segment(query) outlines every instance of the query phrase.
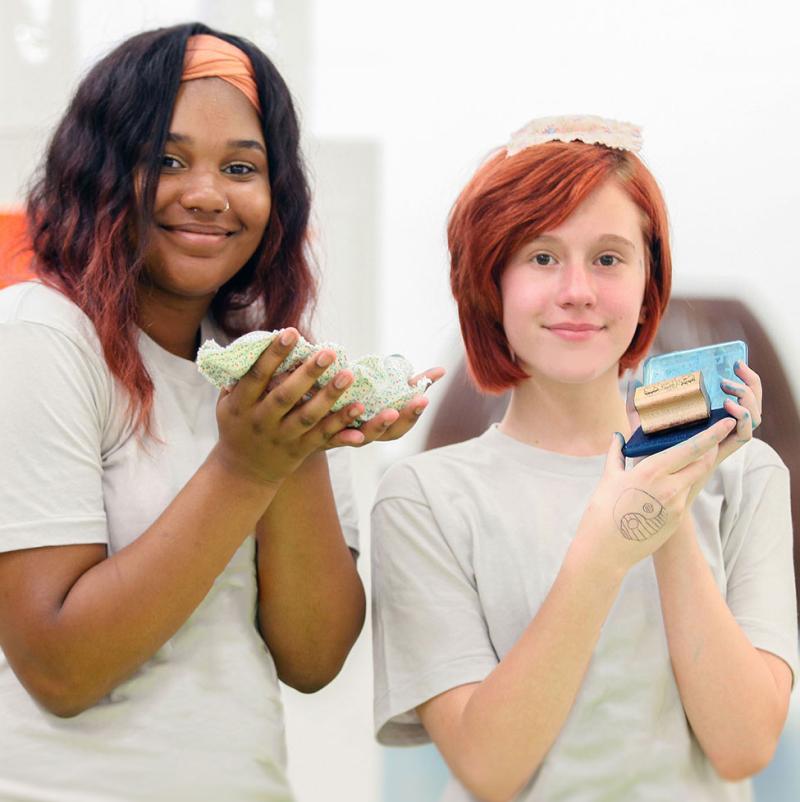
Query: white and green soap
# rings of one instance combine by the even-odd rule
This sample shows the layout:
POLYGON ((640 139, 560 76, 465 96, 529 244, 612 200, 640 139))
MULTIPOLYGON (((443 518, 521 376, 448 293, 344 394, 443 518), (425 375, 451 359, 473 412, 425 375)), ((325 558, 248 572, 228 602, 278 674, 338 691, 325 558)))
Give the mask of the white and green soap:
MULTIPOLYGON (((311 344, 301 336, 291 352, 275 371, 276 375, 293 371, 312 355, 324 349, 335 352, 335 360, 315 382, 317 390, 327 384, 340 370, 350 370, 354 376, 353 382, 336 401, 330 409, 335 412, 352 403, 359 402, 364 406, 364 412, 355 419, 354 424, 364 423, 385 408, 401 409, 412 399, 425 391, 431 380, 425 376, 413 384, 408 383, 414 372, 411 362, 399 355, 384 356, 368 355, 352 363, 343 347, 334 343, 311 344)), ((280 332, 253 331, 238 338, 225 347, 212 340, 208 340, 199 348, 196 363, 200 372, 217 388, 229 388, 245 375, 280 332)))

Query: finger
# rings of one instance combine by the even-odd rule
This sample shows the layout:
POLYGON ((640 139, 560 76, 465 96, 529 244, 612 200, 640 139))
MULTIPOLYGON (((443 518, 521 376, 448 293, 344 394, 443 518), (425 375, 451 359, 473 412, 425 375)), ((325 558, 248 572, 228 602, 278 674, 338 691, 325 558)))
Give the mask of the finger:
POLYGON ((410 431, 417 422, 430 401, 422 396, 414 399, 400 410, 400 414, 396 421, 388 426, 376 439, 383 441, 389 441, 396 440, 400 438, 410 431))
MULTIPOLYGON (((354 375, 350 370, 340 371, 322 388, 307 399, 305 394, 301 397, 302 402, 285 418, 283 431, 287 437, 299 437, 309 433, 326 417, 335 419, 321 433, 331 432, 331 436, 352 422, 353 418, 346 415, 331 414, 331 408, 348 387, 353 383, 354 375), (340 421, 340 425, 334 425, 340 421)), ((317 371, 324 372, 326 366, 317 359, 313 359, 309 371, 309 378, 314 376, 317 371)))
POLYGON ((748 411, 753 422, 753 428, 756 428, 761 418, 761 404, 759 399, 752 388, 745 385, 738 384, 727 381, 722 381, 721 386, 724 392, 735 397, 742 406, 748 411))
POLYGON ((330 449, 338 447, 359 447, 367 443, 362 432, 358 429, 346 428, 339 432, 324 445, 325 449, 330 449))
POLYGON ((699 459, 707 452, 727 437, 736 425, 736 420, 732 418, 724 418, 702 432, 647 459, 646 464, 652 469, 662 469, 669 473, 674 473, 699 459))
MULTIPOLYGON (((284 418, 290 415, 295 405, 303 401, 304 397, 314 386, 316 381, 335 360, 335 353, 330 349, 323 349, 308 358, 284 381, 269 391, 260 403, 262 415, 268 418, 284 418)), ((306 428, 313 426, 325 412, 311 419, 311 414, 306 418, 307 424, 306 428)), ((302 409, 313 402, 320 393, 315 393, 311 401, 302 404, 302 409)), ((315 406, 311 411, 312 415, 318 410, 315 406)), ((293 418, 293 423, 297 423, 297 418, 293 418)))
POLYGON ((442 378, 446 372, 443 367, 436 367, 427 370, 410 378, 407 382, 412 386, 417 384, 421 379, 426 378, 430 379, 431 383, 430 386, 442 378))
POLYGON ((760 403, 753 388, 745 384, 736 383, 728 380, 721 381, 721 387, 726 394, 735 396, 745 402, 752 402, 748 406, 756 406, 760 403))
POLYGON ((737 420, 736 431, 736 439, 737 443, 744 443, 752 439, 752 433, 754 428, 752 416, 748 409, 742 405, 730 399, 726 399, 724 403, 725 409, 737 420))
POLYGON ((387 431, 399 418, 400 414, 397 410, 391 409, 384 409, 372 418, 362 424, 361 431, 365 437, 365 442, 371 442, 381 438, 387 431))
POLYGON ((700 483, 702 487, 715 466, 720 447, 720 443, 716 443, 699 459, 691 463, 679 471, 673 474, 674 477, 685 483, 687 487, 691 487, 700 483))
MULTIPOLYGON (((743 406, 748 409, 754 422, 754 428, 759 425, 762 415, 762 409, 760 379, 758 384, 741 384, 733 382, 724 379, 721 383, 722 390, 730 395, 735 396, 743 406)), ((758 377, 755 373, 751 371, 752 375, 758 377)))
POLYGON ((327 449, 343 446, 357 447, 365 443, 365 436, 359 428, 350 428, 355 420, 364 412, 364 407, 359 403, 353 403, 340 410, 325 417, 315 429, 306 436, 310 438, 317 438, 318 446, 327 449))
POLYGON ((249 407, 255 404, 264 393, 277 368, 291 352, 299 338, 298 332, 292 328, 287 328, 280 332, 251 367, 249 371, 240 379, 230 394, 235 401, 245 407, 249 407))
POLYGON ((734 373, 740 378, 754 391, 759 398, 761 397, 762 383, 759 374, 743 361, 739 360, 734 366, 734 373))

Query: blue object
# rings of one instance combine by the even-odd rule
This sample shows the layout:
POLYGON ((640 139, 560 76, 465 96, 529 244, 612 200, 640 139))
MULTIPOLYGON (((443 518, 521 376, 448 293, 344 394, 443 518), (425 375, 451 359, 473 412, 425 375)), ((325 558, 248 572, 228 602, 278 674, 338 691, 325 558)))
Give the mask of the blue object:
POLYGON ((622 452, 625 457, 634 458, 647 456, 659 452, 679 443, 703 431, 725 417, 734 417, 723 408, 713 410, 709 418, 687 426, 662 430, 651 434, 645 434, 640 426, 623 447, 622 452))
POLYGON ((450 776, 448 769, 435 746, 431 744, 413 747, 396 747, 384 749, 383 788, 381 802, 437 802, 441 797, 450 776))
POLYGON ((733 397, 724 393, 720 386, 722 381, 742 382, 733 370, 738 360, 747 363, 747 344, 743 341, 737 340, 724 343, 668 353, 651 357, 645 360, 643 367, 643 384, 648 385, 696 371, 701 371, 712 411, 722 407, 726 398, 733 397))
POLYGON ((692 424, 668 429, 646 435, 639 426, 622 449, 623 455, 631 458, 648 456, 677 444, 703 431, 725 417, 734 417, 724 409, 724 401, 728 398, 734 398, 723 391, 721 385, 722 381, 742 382, 733 370, 738 361, 746 363, 748 351, 745 341, 737 340, 724 343, 668 353, 648 358, 643 365, 643 384, 648 385, 696 371, 701 371, 705 388, 709 398, 711 414, 708 419, 692 424))

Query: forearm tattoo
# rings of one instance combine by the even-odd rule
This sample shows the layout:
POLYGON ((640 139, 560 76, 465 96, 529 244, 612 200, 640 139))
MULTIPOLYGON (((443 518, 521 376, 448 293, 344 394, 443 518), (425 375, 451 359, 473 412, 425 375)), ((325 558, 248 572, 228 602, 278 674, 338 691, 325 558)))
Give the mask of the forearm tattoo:
POLYGON ((664 507, 654 496, 641 489, 627 488, 619 497, 614 507, 613 514, 614 522, 619 532, 627 539, 637 541, 645 541, 656 535, 665 525, 667 517, 664 507))

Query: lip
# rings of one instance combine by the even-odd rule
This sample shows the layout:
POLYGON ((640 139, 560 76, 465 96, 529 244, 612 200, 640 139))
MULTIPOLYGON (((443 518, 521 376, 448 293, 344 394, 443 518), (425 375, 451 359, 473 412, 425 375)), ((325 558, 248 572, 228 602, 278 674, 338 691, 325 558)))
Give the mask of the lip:
POLYGON ((237 233, 218 225, 191 222, 174 225, 160 224, 159 228, 171 238, 192 250, 202 251, 217 248, 225 243, 227 239, 237 233))
POLYGON ((578 323, 562 322, 543 327, 558 337, 571 341, 586 341, 605 327, 586 323, 578 323))

